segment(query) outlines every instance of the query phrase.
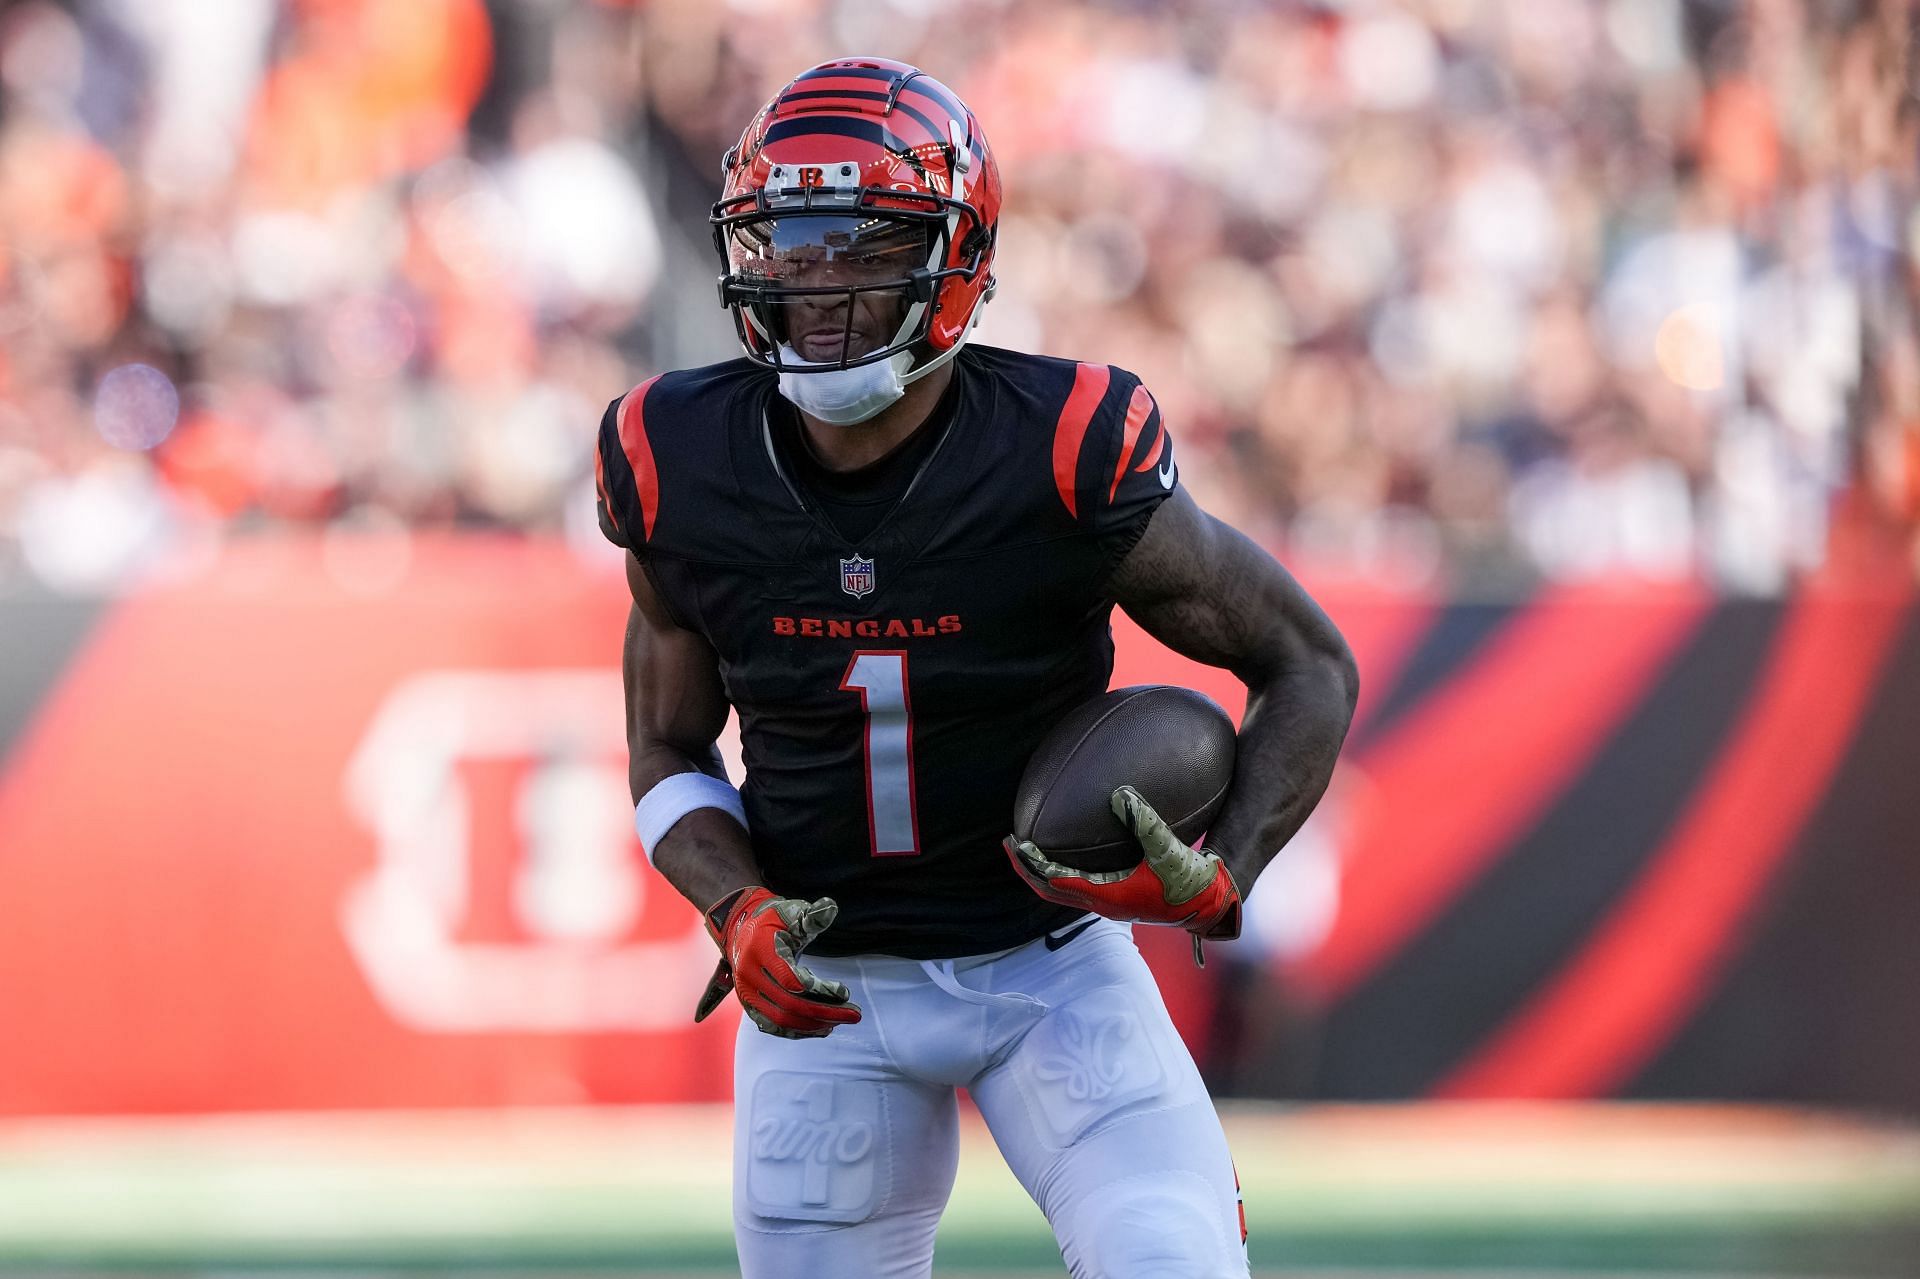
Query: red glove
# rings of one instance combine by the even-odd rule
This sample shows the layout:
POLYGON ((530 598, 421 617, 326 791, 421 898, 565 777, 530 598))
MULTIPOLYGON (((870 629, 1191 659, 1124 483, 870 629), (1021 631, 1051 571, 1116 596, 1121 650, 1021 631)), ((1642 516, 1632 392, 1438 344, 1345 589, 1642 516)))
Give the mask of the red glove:
POLYGON ((808 901, 778 897, 766 888, 754 886, 735 890, 706 911, 706 924, 723 956, 697 1007, 694 1020, 701 1021, 717 1007, 730 989, 735 990, 750 1019, 764 1032, 786 1038, 823 1037, 839 1025, 860 1021, 861 1013, 843 983, 821 979, 795 961, 802 950, 835 920, 838 905, 830 898, 808 901))
POLYGON ((1201 939, 1234 939, 1240 932, 1241 894, 1220 856, 1185 845, 1147 802, 1129 785, 1114 790, 1111 801, 1115 814, 1143 845, 1144 861, 1127 871, 1088 872, 1053 862, 1032 843, 1008 837, 1003 844, 1017 872, 1043 898, 1119 920, 1179 926, 1193 933, 1196 962, 1203 963, 1201 939))

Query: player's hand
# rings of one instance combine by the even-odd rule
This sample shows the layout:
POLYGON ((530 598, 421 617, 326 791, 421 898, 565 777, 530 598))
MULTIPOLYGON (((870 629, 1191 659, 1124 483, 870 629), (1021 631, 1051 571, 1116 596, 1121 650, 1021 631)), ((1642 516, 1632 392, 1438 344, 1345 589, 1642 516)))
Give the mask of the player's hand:
POLYGON ((1143 862, 1128 870, 1092 873, 1054 862, 1032 843, 1009 837, 1003 843, 1016 870, 1041 897, 1118 920, 1180 926, 1194 934, 1197 960, 1200 939, 1230 939, 1240 935, 1241 893, 1220 856, 1186 845, 1132 786, 1121 786, 1111 794, 1113 812, 1143 846, 1143 862))
POLYGON ((704 1020, 734 989, 751 1020, 765 1033, 785 1038, 823 1037, 839 1025, 860 1021, 861 1013, 843 983, 822 979, 795 961, 803 949, 830 926, 837 915, 837 905, 830 897, 809 901, 776 897, 768 888, 743 886, 723 898, 706 912, 707 929, 721 949, 722 959, 698 1005, 694 1021, 704 1020))

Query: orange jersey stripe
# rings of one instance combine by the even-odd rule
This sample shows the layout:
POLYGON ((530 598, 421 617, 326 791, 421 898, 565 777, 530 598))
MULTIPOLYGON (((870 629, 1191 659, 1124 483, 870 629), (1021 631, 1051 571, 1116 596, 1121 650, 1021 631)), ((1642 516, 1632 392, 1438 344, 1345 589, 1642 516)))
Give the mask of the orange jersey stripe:
POLYGON ((1110 487, 1109 498, 1110 503, 1117 494, 1117 489, 1125 474, 1127 463, 1137 443, 1142 428, 1155 407, 1152 397, 1144 385, 1137 385, 1132 395, 1124 425, 1123 439, 1110 487))
POLYGON ((1138 474, 1157 468, 1167 450, 1168 438, 1162 421, 1161 426, 1154 437, 1157 444, 1134 470, 1138 474))
POLYGON ((1057 489, 1070 514, 1077 518, 1075 482, 1080 450, 1093 415, 1105 394, 1111 378, 1110 366, 1082 363, 1077 366, 1074 385, 1057 421, 1053 447, 1053 468, 1057 489))
POLYGON ((636 493, 642 510, 643 536, 650 538, 656 521, 659 487, 655 464, 644 421, 644 400, 652 385, 659 380, 659 374, 627 393, 622 399, 618 413, 618 428, 622 448, 634 473, 636 493))

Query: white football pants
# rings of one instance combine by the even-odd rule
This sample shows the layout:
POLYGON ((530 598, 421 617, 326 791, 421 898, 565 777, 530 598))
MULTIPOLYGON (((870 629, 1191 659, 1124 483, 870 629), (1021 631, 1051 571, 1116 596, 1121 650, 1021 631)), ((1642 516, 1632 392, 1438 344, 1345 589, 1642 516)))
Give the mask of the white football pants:
POLYGON ((1244 1279, 1248 1272, 1233 1169, 1219 1120, 1126 924, 1091 917, 1085 932, 1055 950, 1040 939, 1012 950, 954 960, 918 961, 882 956, 802 958, 818 975, 846 983, 864 1018, 821 1039, 788 1040, 764 1034, 743 1018, 736 1047, 734 1205, 737 1243, 744 1279, 923 1279, 931 1274, 936 1227, 951 1190, 958 1159, 956 1087, 968 1088, 1014 1174, 1045 1213, 1075 1279, 1244 1279))

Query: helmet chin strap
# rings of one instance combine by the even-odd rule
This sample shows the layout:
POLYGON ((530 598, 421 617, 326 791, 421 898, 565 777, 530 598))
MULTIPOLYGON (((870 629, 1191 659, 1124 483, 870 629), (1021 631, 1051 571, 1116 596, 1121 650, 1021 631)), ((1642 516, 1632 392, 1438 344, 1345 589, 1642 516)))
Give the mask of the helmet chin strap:
POLYGON ((950 348, 904 376, 903 381, 909 383, 925 376, 956 357, 970 338, 981 317, 985 304, 991 299, 995 283, 990 279, 987 289, 976 306, 965 328, 950 348))

